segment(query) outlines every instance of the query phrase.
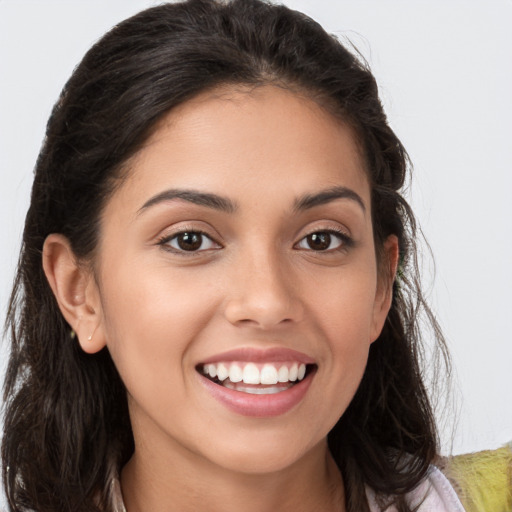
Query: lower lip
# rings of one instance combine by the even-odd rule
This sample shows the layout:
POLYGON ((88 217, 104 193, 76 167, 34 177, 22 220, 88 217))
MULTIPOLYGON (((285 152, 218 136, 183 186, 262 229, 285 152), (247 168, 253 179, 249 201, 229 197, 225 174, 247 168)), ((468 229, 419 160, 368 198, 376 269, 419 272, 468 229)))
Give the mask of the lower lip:
POLYGON ((273 417, 281 415, 289 411, 302 401, 310 385, 314 375, 313 371, 301 381, 284 391, 278 393, 265 395, 259 395, 247 393, 230 389, 215 383, 203 376, 199 375, 201 381, 213 397, 232 411, 243 416, 260 417, 273 417))

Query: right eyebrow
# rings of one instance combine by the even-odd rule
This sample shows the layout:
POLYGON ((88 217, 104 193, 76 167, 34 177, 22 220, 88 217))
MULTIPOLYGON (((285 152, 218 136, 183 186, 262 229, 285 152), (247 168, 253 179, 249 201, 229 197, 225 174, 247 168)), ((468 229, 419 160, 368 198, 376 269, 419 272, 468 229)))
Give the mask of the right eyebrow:
POLYGON ((348 199, 354 202, 362 209, 363 213, 366 213, 366 206, 361 196, 351 189, 343 186, 336 186, 318 192, 314 194, 308 194, 298 198, 295 202, 294 210, 298 212, 322 205, 338 199, 348 199))
POLYGON ((137 215, 141 214, 150 207, 163 202, 167 202, 178 199, 228 213, 234 213, 238 208, 236 204, 228 198, 220 196, 216 194, 199 192, 199 191, 184 189, 169 189, 158 194, 152 197, 138 210, 137 215))

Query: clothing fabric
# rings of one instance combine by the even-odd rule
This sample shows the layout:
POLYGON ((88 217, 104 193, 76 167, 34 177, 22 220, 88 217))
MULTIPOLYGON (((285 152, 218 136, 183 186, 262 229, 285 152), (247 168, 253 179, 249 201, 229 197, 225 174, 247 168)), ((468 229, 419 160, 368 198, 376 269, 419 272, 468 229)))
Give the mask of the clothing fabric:
POLYGON ((112 504, 112 508, 113 512, 127 512, 123 501, 122 496, 119 479, 116 478, 111 481, 110 492, 111 493, 110 497, 110 501, 112 504))
MULTIPOLYGON (((408 496, 409 505, 415 506, 422 503, 416 512, 465 512, 463 507, 453 488, 445 476, 436 467, 432 466, 426 479, 413 491, 408 496)), ((115 479, 112 483, 112 499, 114 512, 126 512, 122 497, 119 480, 115 479)), ((382 512, 376 501, 375 495, 371 490, 367 490, 368 501, 372 512, 382 512)), ((385 512, 396 512, 396 507, 387 508, 385 512)))
POLYGON ((512 512, 512 442, 502 447, 494 450, 486 450, 474 453, 462 454, 444 459, 441 468, 452 484, 464 507, 467 512, 512 512))
MULTIPOLYGON (((466 512, 460 501, 454 489, 448 480, 437 467, 431 466, 426 479, 415 489, 407 495, 407 501, 411 508, 418 507, 416 512, 466 512)), ((381 508, 378 505, 373 491, 369 489, 367 494, 371 512, 381 512, 381 508)), ((385 512, 396 512, 396 508, 394 506, 386 508, 385 512)))

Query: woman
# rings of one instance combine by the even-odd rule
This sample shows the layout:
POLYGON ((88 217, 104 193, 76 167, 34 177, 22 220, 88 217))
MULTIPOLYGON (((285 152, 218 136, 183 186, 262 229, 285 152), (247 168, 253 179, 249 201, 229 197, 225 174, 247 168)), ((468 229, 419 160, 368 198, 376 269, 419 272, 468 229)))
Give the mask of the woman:
POLYGON ((447 480, 434 467, 438 453, 437 434, 418 361, 421 350, 417 321, 422 307, 438 333, 415 279, 415 226, 412 212, 400 194, 407 170, 407 153, 386 122, 372 74, 354 56, 305 15, 255 0, 230 2, 194 1, 151 8, 115 27, 90 50, 65 87, 49 121, 46 140, 38 161, 30 209, 26 221, 20 265, 9 313, 12 341, 6 384, 7 407, 2 452, 7 497, 12 510, 198 510, 232 510, 404 510, 416 509, 463 510, 447 480))

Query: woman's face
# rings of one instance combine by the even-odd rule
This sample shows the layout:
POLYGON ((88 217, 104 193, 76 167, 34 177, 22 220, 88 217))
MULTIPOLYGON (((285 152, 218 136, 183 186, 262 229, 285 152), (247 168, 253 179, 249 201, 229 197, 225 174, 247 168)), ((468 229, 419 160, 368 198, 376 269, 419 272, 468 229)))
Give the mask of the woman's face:
MULTIPOLYGON (((251 473, 275 471, 296 463, 313 450, 325 450, 325 437, 348 406, 363 375, 370 345, 380 332, 389 307, 389 286, 379 286, 371 220, 369 185, 352 131, 310 100, 280 88, 268 86, 254 90, 228 89, 202 95, 170 112, 131 163, 128 178, 114 194, 102 216, 100 248, 96 267, 101 318, 94 336, 104 340, 126 386, 137 449, 211 463, 232 470, 251 473)), ((397 250, 393 240, 386 245, 390 254, 397 250)))

